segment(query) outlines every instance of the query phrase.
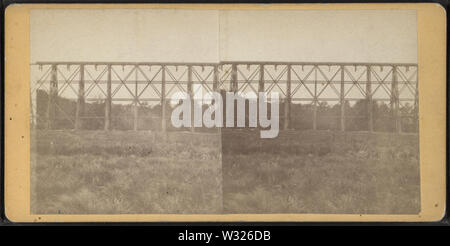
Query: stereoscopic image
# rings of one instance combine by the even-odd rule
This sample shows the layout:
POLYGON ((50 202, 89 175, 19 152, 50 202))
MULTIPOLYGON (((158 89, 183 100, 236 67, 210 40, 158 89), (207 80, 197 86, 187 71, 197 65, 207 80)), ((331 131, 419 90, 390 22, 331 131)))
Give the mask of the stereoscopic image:
POLYGON ((30 11, 31 155, 31 214, 283 214, 290 213, 313 214, 417 214, 421 211, 420 190, 418 105, 417 24, 416 10, 213 10, 161 9, 34 9, 30 11))

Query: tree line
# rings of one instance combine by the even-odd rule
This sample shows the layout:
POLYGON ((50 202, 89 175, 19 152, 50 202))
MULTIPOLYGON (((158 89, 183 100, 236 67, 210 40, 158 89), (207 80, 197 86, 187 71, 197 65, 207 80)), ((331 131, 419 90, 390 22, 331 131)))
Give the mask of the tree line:
MULTIPOLYGON (((367 106, 367 100, 361 99, 352 104, 347 101, 345 103, 345 129, 349 131, 364 131, 368 130, 368 122, 369 116, 367 106)), ((332 105, 326 102, 319 102, 317 106, 317 130, 340 130, 340 118, 341 106, 339 103, 332 105)), ((76 100, 72 100, 58 96, 56 99, 56 108, 53 126, 56 129, 73 129, 74 125, 76 110, 76 100)), ((90 102, 85 102, 84 113, 82 120, 82 129, 91 130, 99 130, 104 128, 105 104, 105 99, 100 99, 90 102)), ((161 112, 162 108, 160 104, 150 105, 145 102, 138 106, 138 130, 161 130, 161 112)), ((381 101, 374 101, 372 104, 373 124, 374 130, 385 132, 393 131, 395 127, 393 113, 389 104, 381 101)), ((291 112, 290 129, 305 130, 312 129, 313 123, 314 105, 307 103, 301 104, 291 103, 291 112)), ((134 106, 130 104, 112 104, 112 128, 116 130, 129 130, 133 129, 134 113, 134 106)), ((418 128, 417 108, 411 103, 405 103, 400 110, 402 131, 407 132, 417 132, 418 128)), ((37 90, 35 116, 37 129, 44 129, 47 127, 48 93, 43 90, 37 90)), ((173 127, 170 123, 171 110, 173 110, 168 101, 166 107, 167 126, 168 130, 187 130, 173 127)), ((282 100, 279 107, 280 122, 281 129, 286 119, 284 117, 285 102, 282 100)), ((195 131, 213 131, 213 129, 200 128, 195 131)), ((204 104, 203 109, 209 107, 204 104)), ((248 114, 248 107, 245 112, 248 114)), ((270 105, 267 110, 270 111, 270 105)))

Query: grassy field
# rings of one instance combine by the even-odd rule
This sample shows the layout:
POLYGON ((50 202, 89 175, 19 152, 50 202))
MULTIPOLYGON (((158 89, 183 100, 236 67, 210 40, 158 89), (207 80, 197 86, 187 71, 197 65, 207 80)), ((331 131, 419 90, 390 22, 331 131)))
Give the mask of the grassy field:
POLYGON ((380 213, 389 214, 417 214, 420 210, 420 193, 418 143, 418 135, 398 135, 387 133, 372 134, 359 132, 347 133, 324 131, 284 131, 275 139, 259 140, 259 131, 229 130, 222 130, 222 145, 223 151, 222 160, 224 213, 341 213, 360 214, 380 213))
POLYGON ((38 140, 32 144, 31 187, 31 209, 33 213, 52 214, 85 213, 216 213, 222 212, 222 205, 220 136, 216 134, 194 135, 183 133, 170 134, 166 137, 156 133, 115 131, 108 133, 100 131, 38 131, 33 133, 33 139, 38 140))
POLYGON ((325 131, 281 131, 277 139, 259 139, 259 131, 223 129, 221 134, 194 134, 183 132, 172 132, 165 135, 150 132, 114 131, 107 133, 100 131, 36 131, 32 133, 31 192, 31 213, 53 214, 84 213, 290 213, 392 213, 417 214, 420 210, 418 135, 381 133, 371 134, 359 132, 344 133, 325 131))

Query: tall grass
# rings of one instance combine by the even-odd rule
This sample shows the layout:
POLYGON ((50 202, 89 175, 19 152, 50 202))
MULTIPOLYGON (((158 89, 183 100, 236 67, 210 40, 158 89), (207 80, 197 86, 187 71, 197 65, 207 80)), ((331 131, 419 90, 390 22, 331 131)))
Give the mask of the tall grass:
POLYGON ((39 130, 32 133, 31 188, 31 213, 43 214, 178 213, 330 213, 417 214, 420 210, 420 189, 418 136, 414 134, 403 134, 354 132, 346 133, 327 131, 281 131, 277 139, 259 139, 259 130, 222 129, 221 134, 193 134, 186 132, 173 132, 166 134, 155 132, 113 131, 108 133, 101 131, 49 131, 39 130))
POLYGON ((281 131, 279 138, 259 140, 258 131, 235 130, 223 130, 222 135, 223 154, 222 159, 224 213, 333 213, 366 214, 417 214, 420 210, 420 186, 418 136, 413 134, 401 135, 386 133, 367 133, 363 132, 345 133, 326 131, 281 131))
POLYGON ((92 131, 77 132, 61 131, 37 131, 33 137, 38 141, 33 144, 31 192, 32 213, 59 214, 95 213, 99 214, 126 213, 218 213, 222 210, 220 146, 220 139, 218 135, 186 135, 182 133, 163 135, 146 132, 116 132, 108 133, 92 131))

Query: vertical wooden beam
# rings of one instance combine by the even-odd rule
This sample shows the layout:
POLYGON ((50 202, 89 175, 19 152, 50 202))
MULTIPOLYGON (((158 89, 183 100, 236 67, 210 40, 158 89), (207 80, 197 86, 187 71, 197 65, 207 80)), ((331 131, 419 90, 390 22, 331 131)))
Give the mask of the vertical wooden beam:
POLYGON ((317 94, 317 67, 315 66, 312 68, 315 69, 314 74, 315 72, 314 87, 314 91, 313 108, 313 130, 317 130, 317 112, 318 104, 317 106, 318 101, 317 94))
POLYGON ((414 99, 414 105, 415 113, 414 117, 415 121, 415 130, 418 134, 419 130, 419 97, 418 93, 419 89, 418 72, 417 70, 416 79, 416 83, 414 99))
MULTIPOLYGON (((400 97, 398 83, 397 72, 395 73, 396 75, 396 88, 395 86, 396 94, 396 111, 397 132, 401 133, 402 131, 402 114, 400 108, 400 97)), ((396 71, 398 68, 397 66, 396 71)))
POLYGON ((265 65, 261 64, 259 66, 259 77, 258 92, 263 92, 265 91, 264 84, 264 66, 265 65))
POLYGON ((368 130, 369 132, 373 132, 373 102, 372 98, 371 79, 371 68, 369 64, 366 68, 367 77, 366 80, 366 97, 367 105, 368 125, 368 130))
POLYGON ((80 68, 79 73, 80 75, 79 80, 78 93, 78 97, 76 109, 75 128, 77 130, 82 129, 85 105, 85 91, 84 70, 84 64, 80 64, 80 68))
MULTIPOLYGON (((219 65, 214 65, 213 70, 214 68, 213 74, 214 72, 213 77, 214 75, 213 80, 213 90, 214 92, 218 92, 218 85, 220 76, 219 73, 219 65)), ((221 129, 221 127, 217 127, 218 132, 220 133, 221 129)), ((218 102, 213 102, 216 103, 218 102)))
POLYGON ((214 65, 213 70, 214 68, 213 75, 213 90, 215 93, 218 89, 219 73, 218 69, 218 65, 214 65))
POLYGON ((51 76, 49 92, 48 96, 47 119, 47 128, 50 129, 54 129, 55 125, 56 111, 56 106, 58 94, 58 90, 57 71, 57 66, 58 65, 54 64, 51 67, 51 76))
POLYGON ((399 94, 398 90, 397 71, 397 66, 394 65, 393 68, 392 73, 391 94, 391 106, 392 114, 394 125, 394 131, 397 132, 401 132, 401 122, 399 112, 399 94))
POLYGON ((161 72, 162 73, 161 76, 161 128, 163 132, 166 132, 166 88, 165 69, 166 69, 165 65, 162 65, 161 72))
POLYGON ((136 131, 138 130, 138 124, 139 120, 138 113, 139 102, 138 95, 138 65, 135 65, 135 90, 133 110, 134 111, 133 124, 133 130, 136 131))
POLYGON ((258 111, 258 117, 260 118, 259 106, 260 98, 259 93, 261 92, 265 92, 264 77, 264 64, 260 64, 259 67, 259 74, 258 91, 257 99, 258 111))
POLYGON ((111 85, 111 75, 112 77, 111 70, 112 69, 111 65, 107 65, 107 96, 105 102, 105 113, 104 130, 108 130, 107 131, 111 130, 111 112, 112 104, 111 85))
POLYGON ((345 70, 344 70, 345 68, 342 64, 340 69, 341 71, 340 91, 340 107, 341 105, 340 114, 340 127, 341 131, 345 131, 345 70))
POLYGON ((194 109, 195 105, 193 89, 192 75, 192 66, 190 65, 188 65, 187 70, 188 68, 187 74, 188 78, 187 79, 187 87, 188 93, 190 97, 191 109, 191 124, 190 131, 193 132, 195 131, 194 122, 194 109))
POLYGON ((37 128, 36 107, 37 106, 36 103, 37 103, 36 100, 37 95, 33 96, 30 92, 30 99, 31 117, 31 129, 35 129, 37 128))
POLYGON ((291 66, 289 63, 287 66, 287 71, 286 90, 286 96, 284 114, 284 129, 286 130, 290 127, 291 115, 291 66))
POLYGON ((237 64, 232 64, 231 82, 230 85, 230 91, 235 92, 237 92, 238 88, 237 75, 237 64))

